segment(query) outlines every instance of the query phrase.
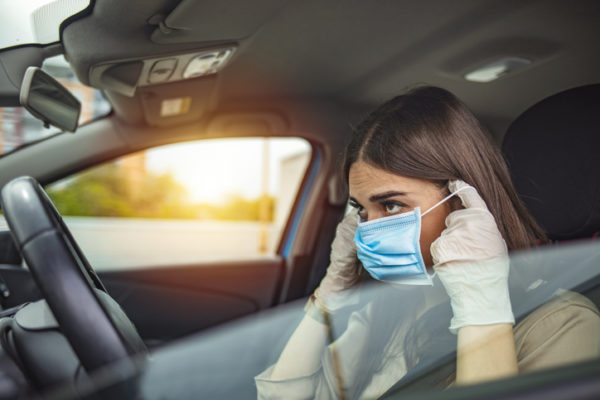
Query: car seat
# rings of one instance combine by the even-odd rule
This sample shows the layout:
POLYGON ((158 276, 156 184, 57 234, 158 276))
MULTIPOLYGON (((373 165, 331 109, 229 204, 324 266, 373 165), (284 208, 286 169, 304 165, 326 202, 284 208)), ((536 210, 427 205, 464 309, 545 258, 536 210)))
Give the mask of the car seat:
POLYGON ((521 199, 551 240, 558 241, 597 237, 600 230, 600 83, 567 90, 551 96, 532 106, 518 117, 510 126, 504 138, 503 150, 511 172, 513 182, 521 199))
MULTIPOLYGON (((503 149, 517 193, 552 242, 584 241, 597 238, 600 231, 600 83, 567 90, 551 96, 537 103, 521 114, 510 126, 504 138, 503 149)), ((572 288, 588 297, 600 308, 600 275, 572 288)), ((553 277, 568 270, 574 272, 569 265, 568 253, 564 253, 562 261, 556 260, 555 265, 545 267, 548 280, 557 280, 553 277)), ((599 266, 591 259, 590 271, 597 271, 599 266)))

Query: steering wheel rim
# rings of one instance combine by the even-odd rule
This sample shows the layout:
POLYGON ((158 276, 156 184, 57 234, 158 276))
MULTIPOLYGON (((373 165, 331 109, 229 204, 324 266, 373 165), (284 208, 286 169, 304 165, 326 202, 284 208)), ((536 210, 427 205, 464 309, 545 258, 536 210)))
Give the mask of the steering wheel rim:
POLYGON ((146 353, 145 345, 131 322, 115 301, 107 295, 106 290, 81 251, 50 199, 35 179, 28 177, 19 177, 7 183, 0 192, 0 202, 15 242, 27 264, 35 281, 58 323, 62 332, 70 343, 84 368, 89 372, 118 361, 133 360, 132 356, 146 353))

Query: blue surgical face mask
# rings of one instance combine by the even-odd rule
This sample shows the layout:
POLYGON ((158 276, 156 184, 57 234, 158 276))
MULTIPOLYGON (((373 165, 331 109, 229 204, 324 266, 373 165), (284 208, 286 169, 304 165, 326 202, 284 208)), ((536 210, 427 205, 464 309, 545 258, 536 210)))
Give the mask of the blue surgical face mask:
POLYGON ((421 228, 421 218, 456 194, 458 191, 449 195, 422 214, 419 207, 409 212, 382 218, 371 221, 359 223, 354 239, 357 247, 357 255, 363 266, 373 278, 382 281, 399 284, 420 285, 433 285, 433 275, 428 274, 422 256, 419 243, 421 228))

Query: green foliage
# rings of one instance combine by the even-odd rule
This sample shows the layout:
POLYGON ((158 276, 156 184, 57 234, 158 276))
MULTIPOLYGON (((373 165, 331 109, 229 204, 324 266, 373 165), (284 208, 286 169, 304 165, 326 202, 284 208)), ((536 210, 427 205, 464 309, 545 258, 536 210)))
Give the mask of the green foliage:
MULTIPOLYGON (((216 205, 208 203, 197 204, 198 216, 203 219, 220 220, 239 221, 243 220, 248 221, 261 221, 260 208, 260 199, 246 199, 240 196, 233 196, 224 205, 216 205)), ((264 199, 267 203, 266 212, 266 221, 273 221, 274 216, 275 198, 270 195, 264 199)))
MULTIPOLYGON (((81 173, 70 179, 46 189, 48 194, 61 214, 67 216, 115 217, 130 218, 194 219, 240 221, 260 221, 260 199, 249 200, 239 196, 234 196, 221 206, 207 203, 191 204, 187 201, 188 192, 170 173, 160 174, 144 171, 135 182, 125 176, 125 169, 114 163, 110 163, 81 173)), ((263 200, 267 201, 266 220, 273 221, 275 198, 268 197, 263 200)))
POLYGON ((156 218, 195 218, 195 209, 185 202, 187 195, 186 190, 169 174, 161 174, 145 173, 140 181, 133 184, 125 177, 123 168, 116 164, 112 163, 92 169, 77 175, 69 181, 47 189, 48 194, 62 215, 79 216, 156 218))

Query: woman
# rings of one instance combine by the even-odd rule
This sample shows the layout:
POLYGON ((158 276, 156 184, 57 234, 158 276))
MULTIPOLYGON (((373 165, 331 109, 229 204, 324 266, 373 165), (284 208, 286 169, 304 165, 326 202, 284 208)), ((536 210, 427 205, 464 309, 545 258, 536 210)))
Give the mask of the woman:
POLYGON ((600 348, 600 316, 593 304, 581 296, 569 293, 538 309, 515 327, 508 289, 508 251, 528 248, 547 241, 545 236, 519 200, 511 183, 504 160, 473 114, 451 93, 435 87, 421 87, 386 102, 358 126, 346 150, 344 168, 350 194, 350 204, 357 208, 340 223, 332 246, 331 263, 323 280, 307 305, 307 313, 289 340, 277 363, 255 378, 260 398, 377 398, 405 376, 409 370, 425 360, 428 352, 450 335, 456 349, 456 372, 441 384, 467 384, 514 375, 520 371, 528 371, 596 356, 600 348), (402 291, 412 290, 417 300, 410 305, 394 303, 395 294, 375 295, 349 318, 347 330, 333 343, 329 318, 346 306, 356 304, 365 270, 372 277, 402 291), (564 329, 566 321, 571 321, 570 329, 564 329), (444 325, 443 334, 435 325, 444 325))

